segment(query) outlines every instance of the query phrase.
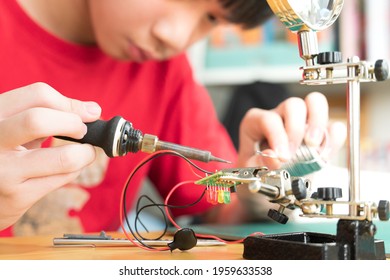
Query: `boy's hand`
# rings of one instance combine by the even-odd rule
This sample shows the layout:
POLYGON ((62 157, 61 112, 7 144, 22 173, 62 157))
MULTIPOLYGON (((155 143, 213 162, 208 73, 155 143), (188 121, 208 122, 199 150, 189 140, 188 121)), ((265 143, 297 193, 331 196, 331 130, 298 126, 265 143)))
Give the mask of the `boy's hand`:
MULTIPOLYGON (((294 157, 297 149, 303 142, 307 145, 320 148, 324 141, 329 154, 336 152, 341 148, 345 141, 346 137, 346 129, 344 125, 340 123, 328 124, 328 104, 325 96, 319 93, 311 93, 304 100, 299 98, 290 98, 286 100, 273 110, 252 109, 246 114, 241 123, 240 130, 240 141, 237 167, 246 167, 265 166, 271 169, 280 169, 282 164, 294 157), (260 150, 270 158, 256 153, 260 150)), ((235 213, 240 213, 240 217, 241 221, 250 222, 264 220, 268 221, 267 212, 271 206, 266 197, 259 194, 254 194, 245 188, 239 188, 237 193, 240 201, 234 209, 235 213)))
MULTIPOLYGON (((293 157, 298 147, 304 142, 308 145, 318 147, 325 141, 326 146, 331 149, 329 153, 337 152, 345 142, 346 136, 346 127, 340 123, 328 124, 328 104, 326 99, 321 93, 311 93, 304 100, 299 98, 290 98, 286 100, 273 110, 251 109, 242 120, 240 128, 240 140, 237 167, 267 167, 271 169, 280 168, 283 163, 293 157), (271 157, 265 157, 256 152, 260 150, 271 157), (264 150, 264 146, 269 147, 264 150)), ((238 199, 232 198, 232 203, 215 208, 210 211, 210 216, 215 218, 212 222, 223 223, 241 223, 259 221, 269 221, 268 210, 272 207, 267 197, 263 195, 251 193, 246 186, 237 188, 238 199)))
POLYGON ((304 142, 308 145, 314 147, 319 147, 325 140, 327 145, 331 150, 331 154, 339 150, 344 143, 346 138, 346 131, 345 126, 339 123, 328 125, 328 104, 325 96, 319 93, 310 93, 304 100, 302 99, 293 97, 286 100, 273 110, 251 109, 244 117, 240 127, 240 142, 239 149, 238 166, 242 167, 249 166, 266 166, 271 169, 280 168, 281 164, 287 161, 293 157, 298 147, 304 142), (256 152, 260 150, 271 157, 265 157, 257 153, 256 152), (267 149, 261 149, 266 144, 267 149))
POLYGON ((28 208, 49 192, 75 179, 83 168, 91 163, 95 157, 95 149, 89 145, 73 144, 49 148, 41 148, 42 143, 48 136, 61 135, 76 138, 82 138, 86 132, 86 126, 84 122, 96 121, 100 117, 101 109, 95 102, 83 102, 65 97, 46 84, 37 83, 31 85, 0 94, 0 190, 0 230, 12 225, 28 208))

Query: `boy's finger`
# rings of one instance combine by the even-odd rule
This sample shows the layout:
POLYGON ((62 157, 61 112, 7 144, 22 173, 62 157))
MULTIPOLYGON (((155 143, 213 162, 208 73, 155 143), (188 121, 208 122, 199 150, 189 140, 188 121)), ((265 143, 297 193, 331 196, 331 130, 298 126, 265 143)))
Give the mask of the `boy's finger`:
POLYGON ((306 134, 304 139, 306 144, 310 146, 316 147, 320 146, 324 139, 327 127, 328 121, 328 113, 329 115, 328 103, 324 95, 317 93, 311 93, 304 99, 307 105, 308 111, 308 117, 307 122, 308 126, 306 134))
POLYGON ((301 144, 305 134, 306 126, 307 114, 307 110, 305 102, 300 98, 293 97, 288 99, 282 103, 275 109, 281 116, 283 120, 285 129, 288 137, 289 146, 288 147, 293 154, 301 144))
POLYGON ((12 151, 2 155, 2 159, 3 163, 9 161, 9 163, 4 165, 0 173, 8 173, 9 176, 11 173, 13 178, 19 178, 20 182, 15 183, 20 183, 33 178, 38 178, 64 174, 77 172, 79 171, 94 161, 95 157, 95 150, 91 145, 83 144, 70 144, 56 147, 41 149, 14 152, 12 151))
POLYGON ((31 85, 30 85, 7 92, 0 95, 0 120, 34 107, 38 107, 49 108, 61 111, 74 113, 80 116, 84 122, 89 122, 98 119, 101 113, 101 108, 96 102, 83 102, 75 99, 67 98, 48 85, 43 83, 36 83, 31 85))
POLYGON ((277 153, 279 158, 284 159, 290 159, 290 154, 288 144, 288 138, 284 126, 282 118, 275 112, 258 109, 251 109, 244 118, 240 130, 240 154, 248 158, 254 155, 255 146, 262 142, 266 141, 269 147, 277 153))
POLYGON ((0 122, 0 130, 2 133, 2 137, 0 137, 0 150, 12 149, 30 142, 39 139, 57 135, 66 136, 78 139, 82 138, 87 131, 87 128, 78 115, 45 108, 34 108, 22 112, 0 122))

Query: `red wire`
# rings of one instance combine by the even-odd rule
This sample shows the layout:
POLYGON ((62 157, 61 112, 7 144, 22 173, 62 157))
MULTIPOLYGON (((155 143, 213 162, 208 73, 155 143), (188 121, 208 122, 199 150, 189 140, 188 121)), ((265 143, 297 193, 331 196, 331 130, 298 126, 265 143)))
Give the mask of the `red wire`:
MULTIPOLYGON (((139 243, 134 240, 134 237, 130 236, 130 234, 126 231, 124 223, 123 210, 124 208, 123 201, 125 201, 125 197, 126 185, 128 185, 129 180, 134 176, 135 172, 146 162, 158 154, 163 154, 168 152, 171 154, 177 154, 178 156, 182 156, 181 154, 174 151, 168 150, 161 150, 153 153, 144 158, 139 164, 137 164, 130 174, 129 174, 125 184, 122 190, 122 192, 120 202, 120 207, 119 211, 120 215, 120 226, 126 237, 133 245, 146 250, 151 251, 166 251, 171 249, 169 248, 152 248, 146 247, 139 243)), ((192 168, 191 169, 196 176, 201 177, 199 174, 197 174, 192 168)), ((188 162, 187 163, 190 167, 192 167, 188 162)))
MULTIPOLYGON (((168 194, 164 202, 165 206, 165 211, 168 218, 173 225, 179 230, 182 228, 175 222, 170 214, 169 208, 168 207, 169 203, 168 202, 174 191, 178 188, 185 184, 195 183, 193 182, 195 181, 185 181, 175 185, 168 194)), ((228 244, 232 244, 241 243, 243 242, 245 238, 233 241, 228 241, 220 238, 214 235, 198 234, 195 233, 196 237, 203 238, 213 239, 228 244)), ((264 234, 260 232, 255 232, 257 233, 253 233, 250 235, 264 235, 264 234)))
MULTIPOLYGON (((152 248, 146 247, 141 244, 140 244, 134 240, 134 236, 132 238, 126 230, 123 221, 124 221, 123 212, 123 202, 125 199, 125 195, 126 187, 127 183, 126 182, 124 187, 123 186, 120 202, 120 226, 126 237, 133 245, 148 251, 166 251, 170 249, 168 248, 152 248)), ((135 172, 142 164, 157 154, 158 154, 162 152, 157 152, 152 154, 151 154, 144 159, 138 164, 137 164, 133 170, 129 175, 127 180, 125 181, 129 183, 130 177, 131 179, 135 172)))
MULTIPOLYGON (((141 166, 147 161, 158 154, 162 154, 167 152, 169 152, 165 150, 161 150, 153 153, 143 159, 140 163, 136 165, 132 172, 129 175, 123 188, 120 201, 120 225, 126 237, 134 246, 150 251, 167 251, 171 249, 169 247, 163 248, 156 248, 146 247, 133 239, 135 238, 131 236, 126 230, 124 224, 123 210, 124 208, 123 201, 125 201, 125 195, 126 187, 130 179, 141 166)), ((166 197, 165 202, 164 200, 166 214, 171 223, 178 229, 182 228, 175 222, 170 214, 168 206, 168 202, 174 191, 178 188, 185 184, 193 183, 196 181, 185 181, 175 185, 170 191, 166 197)), ((237 240, 233 241, 229 241, 225 240, 213 235, 196 234, 195 233, 196 237, 214 239, 227 244, 231 244, 242 243, 244 240, 244 238, 237 240)), ((173 153, 181 156, 181 154, 168 150, 171 154, 173 153)), ((199 173, 198 175, 191 167, 191 169, 196 176, 200 177, 199 173)), ((253 233, 250 235, 259 234, 263 235, 264 234, 259 232, 257 233, 253 233)), ((190 167, 192 166, 187 162, 190 167)))

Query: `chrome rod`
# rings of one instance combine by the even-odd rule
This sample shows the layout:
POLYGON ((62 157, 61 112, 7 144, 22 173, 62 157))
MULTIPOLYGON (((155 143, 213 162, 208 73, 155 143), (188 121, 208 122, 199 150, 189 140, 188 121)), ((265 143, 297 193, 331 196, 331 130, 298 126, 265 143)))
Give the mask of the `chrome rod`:
MULTIPOLYGON (((352 79, 347 82, 347 119, 348 141, 347 158, 348 162, 349 182, 349 202, 354 203, 360 200, 360 83, 358 79, 354 80, 352 79)), ((356 66, 349 66, 347 71, 350 78, 357 77, 356 66)), ((357 207, 351 204, 350 209, 350 216, 357 216, 357 207)), ((352 57, 348 58, 348 62, 353 63, 360 61, 356 55, 352 57)))

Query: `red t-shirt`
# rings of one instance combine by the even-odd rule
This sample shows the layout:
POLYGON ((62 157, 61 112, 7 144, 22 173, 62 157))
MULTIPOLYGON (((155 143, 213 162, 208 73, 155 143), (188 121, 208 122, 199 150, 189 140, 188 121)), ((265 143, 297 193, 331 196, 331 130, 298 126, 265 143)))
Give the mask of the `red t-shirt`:
MULTIPOLYGON (((96 46, 83 46, 63 41, 43 29, 28 17, 14 0, 2 0, 0 4, 0 93, 36 82, 45 82, 66 96, 72 98, 97 101, 102 108, 102 119, 109 119, 118 114, 132 123, 134 127, 145 133, 156 135, 162 140, 209 150, 215 155, 234 161, 236 157, 236 152, 225 130, 218 120, 212 103, 206 91, 193 80, 192 71, 184 54, 167 61, 159 62, 149 62, 141 64, 116 61, 104 54, 96 46)), ((105 230, 116 230, 119 226, 119 203, 122 189, 128 175, 141 160, 147 155, 141 152, 110 160, 105 171, 104 179, 95 186, 86 188, 81 183, 77 186, 88 193, 88 197, 78 209, 66 209, 67 215, 79 220, 83 230, 87 232, 105 230)), ((140 170, 134 178, 128 192, 128 210, 134 203, 143 179, 148 176, 162 196, 166 196, 173 186, 182 181, 198 179, 183 160, 177 157, 165 156, 153 161, 140 170)), ((182 205, 196 201, 203 189, 198 186, 189 185, 179 189, 172 197, 171 204, 182 205)), ((174 215, 192 214, 201 212, 211 206, 204 200, 193 207, 173 210, 174 215)), ((200 164, 205 169, 213 171, 230 166, 218 163, 200 164)), ((0 235, 12 235, 12 229, 4 230, 0 235)))

